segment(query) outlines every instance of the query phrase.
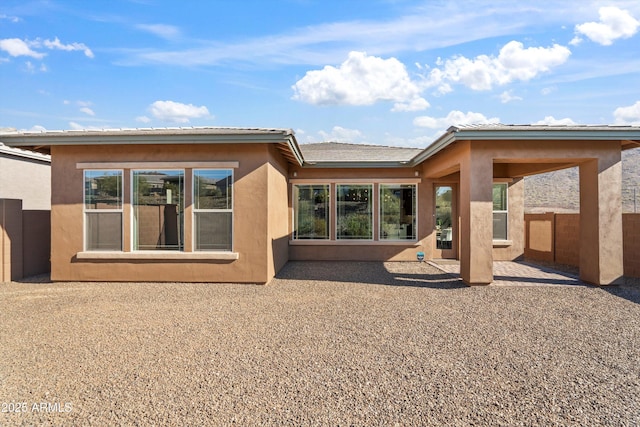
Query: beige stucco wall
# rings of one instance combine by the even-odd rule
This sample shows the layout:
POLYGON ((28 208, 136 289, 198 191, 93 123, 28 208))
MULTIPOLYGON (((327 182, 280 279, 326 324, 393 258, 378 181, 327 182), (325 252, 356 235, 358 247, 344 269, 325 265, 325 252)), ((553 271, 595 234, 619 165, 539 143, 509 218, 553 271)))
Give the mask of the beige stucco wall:
MULTIPOLYGON (((285 206, 280 211, 286 210, 286 193, 285 174, 286 164, 279 153, 266 144, 222 144, 218 145, 163 145, 157 146, 137 145, 85 146, 52 146, 52 187, 53 191, 52 210, 52 280, 119 281, 162 281, 266 283, 284 263, 282 246, 274 245, 273 240, 281 236, 286 226, 275 222, 269 226, 270 213, 268 208, 270 199, 285 206), (77 257, 84 250, 83 235, 83 171, 75 166, 80 162, 162 162, 166 161, 181 162, 239 162, 239 167, 234 170, 234 252, 238 253, 238 260, 195 259, 189 258, 193 236, 191 230, 191 174, 189 168, 185 172, 185 259, 161 259, 162 251, 158 251, 159 259, 122 259, 77 257), (271 252, 276 246, 276 256, 271 252)), ((125 253, 131 251, 130 172, 125 170, 125 188, 123 213, 125 253)))
POLYGON ((49 210, 51 205, 51 176, 49 163, 25 158, 18 158, 4 155, 0 153, 0 199, 21 199, 23 202, 23 209, 28 210, 49 210))

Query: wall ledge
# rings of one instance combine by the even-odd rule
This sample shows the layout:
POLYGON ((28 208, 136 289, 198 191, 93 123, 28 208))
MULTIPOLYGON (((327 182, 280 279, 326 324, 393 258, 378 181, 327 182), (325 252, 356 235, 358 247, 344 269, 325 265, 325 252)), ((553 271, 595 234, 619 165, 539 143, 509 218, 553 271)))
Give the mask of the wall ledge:
POLYGON ((311 239, 307 240, 289 240, 289 246, 397 246, 416 247, 421 246, 421 241, 396 241, 392 240, 388 241, 358 240, 314 240, 311 239))
POLYGON ((513 241, 511 240, 493 240, 493 247, 508 247, 513 245, 513 241))
POLYGON ((235 260, 239 259, 239 253, 235 252, 190 252, 168 251, 140 251, 132 252, 110 251, 85 251, 76 253, 77 260, 170 260, 181 260, 185 261, 194 260, 235 260))

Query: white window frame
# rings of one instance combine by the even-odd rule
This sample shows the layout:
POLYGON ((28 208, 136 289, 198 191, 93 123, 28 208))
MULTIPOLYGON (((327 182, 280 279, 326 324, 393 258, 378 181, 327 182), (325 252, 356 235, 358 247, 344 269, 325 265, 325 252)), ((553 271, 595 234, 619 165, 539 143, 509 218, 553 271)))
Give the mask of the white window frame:
POLYGON ((93 213, 97 214, 102 213, 120 213, 121 219, 121 225, 120 229, 121 235, 121 248, 116 252, 122 252, 124 249, 124 200, 125 175, 123 169, 117 169, 102 168, 98 169, 83 169, 82 189, 83 199, 83 248, 85 252, 112 252, 115 250, 109 249, 102 250, 96 249, 88 249, 87 222, 87 214, 93 213), (86 172, 120 172, 120 192, 121 196, 120 207, 119 209, 86 209, 86 172))
POLYGON ((333 201, 332 183, 328 182, 322 183, 318 182, 306 183, 301 182, 299 183, 293 183, 291 186, 292 214, 291 222, 292 232, 292 240, 304 242, 309 241, 331 241, 331 234, 332 220, 331 216, 333 201), (297 205, 295 190, 297 186, 326 186, 328 189, 328 197, 327 204, 328 204, 326 212, 329 217, 327 221, 327 238, 300 238, 295 236, 296 217, 297 213, 296 209, 297 205))
MULTIPOLYGON (((135 213, 134 196, 135 198, 134 189, 134 177, 136 172, 147 171, 145 172, 164 171, 182 171, 183 175, 183 186, 186 184, 186 169, 184 168, 169 167, 163 168, 148 168, 145 167, 141 168, 130 169, 130 178, 129 182, 130 186, 130 229, 130 252, 139 253, 143 253, 147 252, 154 253, 161 253, 166 251, 160 250, 155 250, 135 249, 136 236, 135 235, 135 213)), ((166 252, 184 253, 185 243, 184 241, 182 242, 183 250, 169 250, 166 252)), ((182 226, 184 230, 184 212, 183 215, 183 222, 182 226)), ((185 209, 184 203, 183 199, 183 209, 185 209)), ((187 190, 183 188, 183 193, 187 190)))
POLYGON ((234 213, 235 195, 235 176, 233 168, 193 168, 191 174, 191 189, 192 211, 191 220, 192 224, 191 243, 191 248, 192 252, 234 252, 235 244, 235 217, 234 213), (196 209, 196 198, 195 193, 196 185, 196 181, 195 177, 196 171, 214 171, 216 170, 231 171, 231 209, 196 209), (204 250, 202 249, 196 250, 196 214, 201 212, 206 213, 231 213, 231 248, 228 250, 204 250))
POLYGON ((375 194, 375 182, 350 182, 346 181, 344 182, 339 182, 335 183, 335 194, 334 198, 335 202, 335 216, 334 221, 335 241, 340 242, 347 242, 351 241, 360 242, 371 242, 376 240, 375 213, 377 206, 375 194), (338 235, 338 223, 339 217, 338 213, 339 209, 339 193, 338 186, 370 186, 371 188, 370 194, 371 200, 371 209, 370 216, 371 238, 347 239, 340 239, 338 235))
POLYGON ((383 242, 416 242, 418 239, 418 183, 394 183, 378 182, 378 241, 383 242), (414 220, 412 225, 415 229, 413 233, 415 237, 411 239, 384 239, 382 236, 382 229, 383 225, 382 218, 382 187, 385 186, 393 188, 401 188, 402 185, 414 187, 414 220))
POLYGON ((506 182, 493 182, 492 189, 493 193, 493 187, 497 185, 505 185, 505 192, 504 190, 505 197, 505 204, 506 210, 493 210, 493 200, 492 203, 492 222, 493 220, 493 214, 498 213, 502 213, 506 214, 506 235, 504 239, 498 239, 493 236, 493 229, 492 232, 492 239, 495 241, 505 241, 509 239, 509 214, 508 210, 509 202, 509 184, 506 182))

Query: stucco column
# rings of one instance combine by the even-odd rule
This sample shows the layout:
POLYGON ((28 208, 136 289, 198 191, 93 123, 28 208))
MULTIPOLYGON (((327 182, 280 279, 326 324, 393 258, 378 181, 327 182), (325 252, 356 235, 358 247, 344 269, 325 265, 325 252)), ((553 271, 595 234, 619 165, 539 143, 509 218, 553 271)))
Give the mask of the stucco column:
POLYGON ((621 196, 622 178, 621 156, 619 148, 605 151, 599 158, 580 164, 579 170, 580 178, 580 280, 597 285, 620 284, 623 276, 623 255, 622 210, 621 196))
POLYGON ((460 268, 462 280, 469 285, 483 285, 490 284, 493 280, 493 218, 492 190, 493 172, 493 164, 491 156, 484 152, 471 149, 465 159, 461 162, 460 171, 460 243, 460 268))

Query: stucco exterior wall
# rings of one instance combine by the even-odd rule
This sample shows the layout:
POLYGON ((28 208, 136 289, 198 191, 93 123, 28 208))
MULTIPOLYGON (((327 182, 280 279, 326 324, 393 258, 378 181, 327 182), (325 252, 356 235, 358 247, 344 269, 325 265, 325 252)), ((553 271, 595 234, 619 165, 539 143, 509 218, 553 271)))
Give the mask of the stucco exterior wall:
MULTIPOLYGON (((167 281, 267 283, 284 262, 280 246, 274 259, 272 238, 281 235, 286 225, 275 224, 269 227, 269 184, 281 190, 286 186, 283 182, 283 160, 266 144, 247 144, 191 145, 181 144, 156 146, 140 145, 81 146, 52 146, 52 236, 52 280, 107 281, 167 281), (119 259, 117 254, 104 257, 97 256, 93 258, 84 251, 83 170, 76 167, 77 163, 106 162, 116 163, 131 162, 168 162, 239 162, 239 167, 234 170, 233 204, 234 212, 233 237, 234 245, 233 252, 238 254, 238 259, 207 259, 190 255, 193 240, 192 221, 191 169, 185 169, 185 250, 176 256, 176 251, 154 251, 157 257, 141 259, 123 257, 119 259), (165 255, 169 252, 173 255, 168 260, 165 255)), ((124 178, 125 184, 123 215, 124 252, 131 255, 131 172, 125 168, 124 178)))
POLYGON ((4 155, 0 153, 0 199, 21 199, 23 202, 23 209, 28 210, 49 210, 51 205, 51 168, 49 163, 25 158, 18 158, 4 155))
MULTIPOLYGON (((554 213, 545 213, 543 214, 525 214, 526 222, 528 229, 528 236, 525 251, 525 256, 530 259, 558 263, 578 267, 580 262, 580 214, 554 213)), ((630 277, 640 277, 640 214, 627 213, 622 215, 623 239, 622 237, 624 275, 630 277)))

